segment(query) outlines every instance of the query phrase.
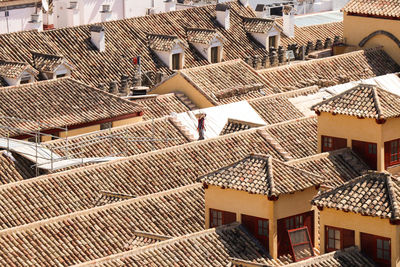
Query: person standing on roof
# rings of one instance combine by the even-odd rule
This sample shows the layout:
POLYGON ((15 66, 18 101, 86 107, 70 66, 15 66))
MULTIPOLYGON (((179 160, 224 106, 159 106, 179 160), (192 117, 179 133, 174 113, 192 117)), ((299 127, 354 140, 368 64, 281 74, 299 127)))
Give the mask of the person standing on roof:
POLYGON ((206 114, 202 113, 203 114, 198 114, 198 116, 196 116, 198 119, 198 125, 197 129, 199 134, 199 139, 197 140, 204 140, 205 124, 205 120, 206 114))

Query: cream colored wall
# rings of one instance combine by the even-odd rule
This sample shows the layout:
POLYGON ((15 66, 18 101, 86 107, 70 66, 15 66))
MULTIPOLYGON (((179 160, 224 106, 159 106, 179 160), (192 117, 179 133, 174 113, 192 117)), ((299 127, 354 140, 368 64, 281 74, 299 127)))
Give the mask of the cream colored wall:
MULTIPOLYGON (((355 245, 361 248, 360 243, 360 234, 361 232, 384 237, 391 238, 391 244, 392 266, 400 266, 400 226, 391 225, 388 219, 382 219, 375 217, 367 216, 363 216, 355 213, 339 211, 334 209, 324 208, 320 213, 320 222, 321 244, 325 244, 325 226, 330 226, 347 229, 355 231, 355 245)), ((325 254, 325 246, 321 245, 321 252, 325 254)))
POLYGON ((214 105, 202 94, 192 85, 178 73, 178 74, 174 76, 168 80, 162 83, 151 91, 150 93, 155 94, 164 94, 171 93, 179 91, 185 94, 197 107, 202 108, 213 107, 214 105))
POLYGON ((293 194, 289 194, 281 195, 277 201, 275 201, 275 219, 277 220, 298 214, 308 212, 312 210, 316 211, 315 212, 314 221, 314 235, 315 241, 314 243, 316 248, 319 248, 318 235, 319 237, 318 216, 318 209, 317 209, 311 205, 311 200, 317 195, 318 191, 314 186, 303 191, 300 191, 293 194))
POLYGON ((100 125, 98 124, 96 125, 94 125, 86 127, 75 129, 68 130, 68 132, 60 132, 59 137, 64 138, 67 136, 69 137, 73 136, 87 133, 100 130, 100 125))
MULTIPOLYGON (((368 17, 350 16, 344 13, 344 36, 346 44, 351 45, 358 46, 359 42, 364 38, 370 34, 378 30, 384 30, 391 33, 399 39, 400 39, 400 20, 381 19, 368 17)), ((383 46, 385 51, 400 65, 400 49, 394 41, 387 37, 383 35, 379 35, 374 37, 367 42, 363 48, 368 48, 380 46, 383 46)))
MULTIPOLYGON (((272 257, 277 258, 278 251, 277 248, 277 219, 283 218, 310 211, 310 210, 314 209, 310 203, 311 199, 316 195, 317 191, 315 188, 310 188, 293 194, 281 195, 277 201, 269 201, 266 195, 250 194, 246 192, 230 189, 222 189, 219 187, 211 185, 205 191, 205 224, 206 229, 210 227, 209 223, 210 219, 209 208, 236 213, 236 220, 241 222, 241 215, 243 214, 257 217, 267 219, 269 220, 269 231, 270 235, 269 242, 269 249, 272 257)), ((315 243, 317 248, 319 247, 318 243, 317 214, 316 214, 314 223, 315 227, 315 243)))
POLYGON ((321 136, 323 135, 347 139, 347 146, 352 148, 352 140, 357 140, 361 141, 377 143, 377 156, 378 160, 377 165, 377 171, 384 171, 384 144, 382 134, 382 128, 384 124, 377 124, 375 119, 365 118, 367 119, 359 119, 353 116, 339 115, 333 115, 329 113, 323 112, 318 117, 318 151, 321 152, 321 136))
POLYGON ((142 116, 139 116, 135 117, 121 120, 113 121, 112 123, 112 127, 116 127, 120 126, 127 125, 142 121, 143 120, 142 116))

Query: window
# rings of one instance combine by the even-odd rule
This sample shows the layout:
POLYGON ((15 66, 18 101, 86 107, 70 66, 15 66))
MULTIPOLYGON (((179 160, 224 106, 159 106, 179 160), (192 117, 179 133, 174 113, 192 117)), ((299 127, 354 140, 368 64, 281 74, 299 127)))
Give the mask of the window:
POLYGON ((175 70, 179 70, 181 68, 180 65, 180 59, 181 57, 179 53, 177 54, 173 54, 172 57, 172 69, 175 70))
POLYGON ((307 227, 302 227, 302 228, 290 230, 288 231, 292 252, 292 254, 295 262, 298 261, 306 259, 311 257, 314 256, 313 246, 312 246, 310 237, 309 232, 307 227))
POLYGON ((339 138, 328 136, 322 136, 322 152, 325 152, 339 149, 347 147, 347 140, 343 138, 339 138))
POLYGON ((395 165, 400 164, 400 139, 396 139, 388 142, 385 142, 385 165, 386 167, 395 165))
POLYGON ((287 219, 286 218, 285 224, 286 222, 286 229, 289 230, 299 228, 304 226, 304 220, 303 215, 296 215, 298 216, 291 217, 287 219))
POLYGON ((234 222, 236 221, 236 213, 212 209, 210 209, 210 227, 216 227, 234 222))
POLYGON ((363 233, 360 234, 361 247, 361 251, 372 258, 377 264, 379 266, 387 267, 391 266, 391 241, 389 238, 363 233))
POLYGON ((57 73, 56 78, 61 78, 66 76, 66 73, 62 74, 58 74, 57 73))
POLYGON ((269 36, 268 42, 269 46, 269 48, 274 47, 275 49, 276 45, 276 36, 269 36))
POLYGON ((389 261, 390 261, 390 240, 387 240, 377 239, 377 258, 382 260, 389 261))
POLYGON ((333 227, 329 226, 325 226, 325 248, 326 252, 330 252, 350 247, 355 245, 355 236, 354 231, 346 229, 333 227))
POLYGON ((268 250, 269 250, 269 221, 266 219, 261 218, 242 214, 241 216, 242 218, 242 223, 251 234, 268 250))
POLYGON ((368 153, 370 154, 374 154, 378 153, 376 151, 377 147, 376 144, 370 144, 372 143, 368 144, 368 153))
POLYGON ((20 84, 25 84, 30 83, 31 77, 29 76, 23 76, 22 78, 21 76, 20 84))
POLYGON ((112 122, 108 122, 100 124, 100 130, 103 130, 112 128, 112 122))
POLYGON ((217 47, 212 47, 211 50, 211 63, 218 63, 219 61, 219 48, 217 47))

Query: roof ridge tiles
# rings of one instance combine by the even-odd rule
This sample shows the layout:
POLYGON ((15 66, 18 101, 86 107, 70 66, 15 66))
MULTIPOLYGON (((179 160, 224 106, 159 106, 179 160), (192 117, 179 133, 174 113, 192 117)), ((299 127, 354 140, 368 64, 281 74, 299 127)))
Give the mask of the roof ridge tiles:
POLYGON ((29 223, 0 230, 0 235, 5 235, 14 233, 19 231, 33 229, 50 223, 54 223, 84 215, 88 215, 101 211, 109 210, 117 207, 122 206, 133 203, 138 202, 144 201, 148 199, 153 199, 165 196, 172 195, 176 193, 188 190, 198 188, 202 186, 200 183, 194 183, 192 184, 159 192, 125 200, 113 203, 91 208, 78 211, 58 216, 29 223))
POLYGON ((230 224, 220 226, 213 228, 206 229, 202 231, 192 233, 169 239, 155 243, 145 246, 111 255, 101 258, 90 261, 85 262, 75 265, 76 267, 81 266, 81 267, 86 266, 90 266, 98 264, 101 262, 111 260, 119 259, 123 258, 127 256, 133 256, 139 253, 155 248, 164 247, 169 245, 169 244, 178 242, 182 240, 188 240, 199 237, 207 235, 209 233, 217 232, 223 230, 229 230, 235 228, 240 227, 240 222, 235 222, 230 224))
MULTIPOLYGON (((377 86, 372 86, 372 89, 374 104, 378 114, 378 119, 382 119, 383 117, 380 101, 377 93, 377 86)), ((364 86, 366 85, 361 85, 364 86)))
POLYGON ((398 205, 395 200, 395 195, 393 185, 393 178, 390 174, 390 176, 386 176, 386 184, 389 197, 389 199, 392 209, 392 219, 395 220, 400 220, 400 209, 398 205))
POLYGON ((276 97, 288 96, 286 97, 295 96, 301 93, 311 91, 314 89, 318 89, 318 87, 317 85, 313 85, 311 86, 310 86, 302 88, 284 92, 277 93, 260 97, 247 100, 249 103, 254 102, 260 100, 278 98, 276 97))
POLYGON ((279 196, 279 192, 276 190, 275 186, 273 170, 274 166, 273 167, 272 157, 270 156, 268 157, 267 158, 268 171, 267 176, 266 183, 270 185, 269 188, 268 193, 268 197, 277 197, 279 196))

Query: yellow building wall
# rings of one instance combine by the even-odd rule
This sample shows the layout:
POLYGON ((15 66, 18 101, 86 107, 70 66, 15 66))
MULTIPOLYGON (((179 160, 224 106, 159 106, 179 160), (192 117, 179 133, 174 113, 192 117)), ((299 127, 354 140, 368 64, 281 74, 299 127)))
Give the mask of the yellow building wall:
MULTIPOLYGON (((350 212, 344 212, 328 208, 324 208, 320 213, 320 234, 321 244, 325 244, 325 226, 329 226, 348 229, 355 231, 355 245, 361 248, 360 239, 360 233, 366 233, 384 237, 391 238, 391 244, 392 266, 400 266, 400 226, 391 225, 388 219, 381 219, 376 217, 366 216, 350 212)), ((321 245, 321 253, 325 253, 325 245, 321 245)))
POLYGON ((113 120, 112 125, 113 129, 115 127, 127 125, 142 121, 143 120, 142 116, 138 116, 136 117, 120 120, 114 121, 113 120))
POLYGON ((179 73, 178 74, 167 80, 159 85, 153 89, 150 93, 155 94, 166 94, 176 92, 181 92, 185 94, 198 108, 202 108, 213 107, 214 105, 202 94, 179 73))
MULTIPOLYGON (((345 12, 343 16, 344 28, 344 35, 345 41, 347 45, 352 45, 357 47, 361 40, 366 37, 370 34, 378 30, 384 30, 392 34, 400 40, 400 20, 396 20, 373 18, 369 17, 349 16, 345 12)), ((384 35, 377 35, 369 40, 362 49, 375 47, 379 46, 383 46, 384 50, 400 65, 400 49, 396 43, 388 37, 384 35)))
MULTIPOLYGON (((291 216, 309 211, 313 209, 310 203, 312 198, 316 196, 317 190, 314 188, 307 189, 293 194, 281 195, 277 201, 270 201, 267 196, 256 194, 250 194, 246 192, 230 189, 221 189, 220 187, 209 185, 205 192, 205 224, 206 229, 210 227, 210 217, 209 208, 236 213, 236 220, 241 223, 241 215, 243 214, 257 217, 267 219, 269 220, 269 231, 270 235, 269 240, 269 247, 270 253, 273 258, 277 258, 278 251, 277 248, 277 219, 279 219, 291 216)), ((316 214, 314 223, 315 227, 315 235, 316 241, 315 243, 317 247, 318 233, 317 214, 316 214)))
POLYGON ((384 124, 377 124, 375 119, 365 118, 367 119, 358 119, 357 117, 344 115, 333 115, 330 113, 322 112, 318 117, 318 152, 322 151, 321 136, 323 135, 347 139, 347 147, 352 147, 352 140, 355 140, 367 142, 377 143, 377 171, 384 171, 384 144, 382 134, 382 128, 384 124))
POLYGON ((96 124, 98 125, 94 125, 86 127, 74 129, 68 130, 68 132, 64 132, 64 131, 59 133, 59 137, 61 138, 70 137, 77 135, 83 134, 91 132, 100 130, 100 124, 96 124))

